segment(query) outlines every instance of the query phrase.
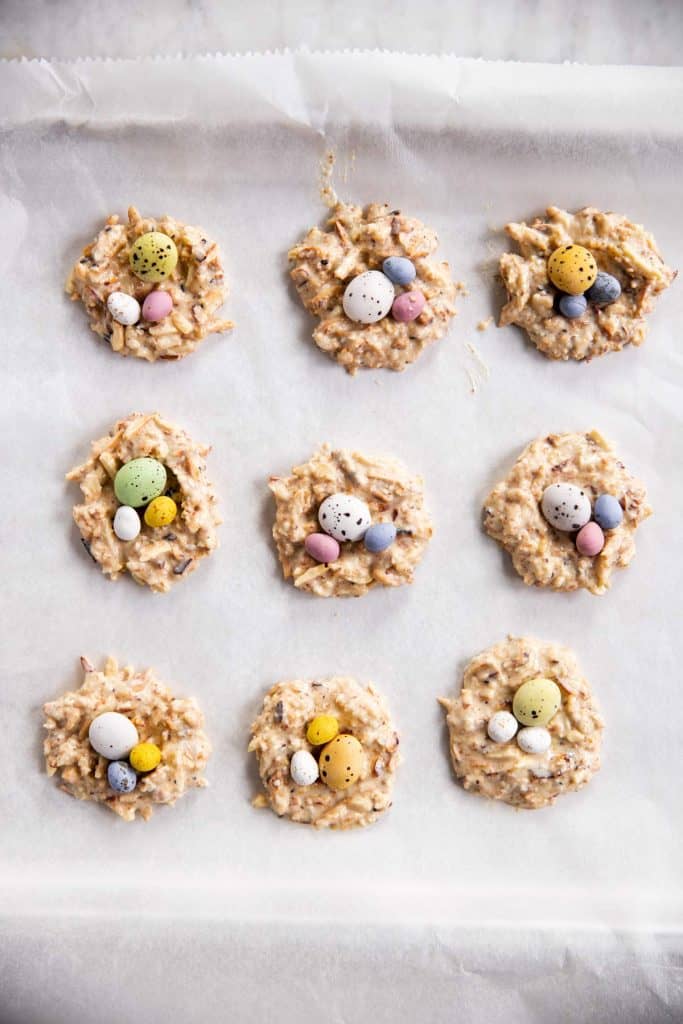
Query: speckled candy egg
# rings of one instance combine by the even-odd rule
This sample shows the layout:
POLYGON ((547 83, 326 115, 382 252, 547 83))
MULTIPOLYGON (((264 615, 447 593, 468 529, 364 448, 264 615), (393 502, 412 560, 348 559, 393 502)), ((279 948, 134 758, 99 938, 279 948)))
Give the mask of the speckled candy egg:
POLYGON ((548 275, 551 281, 560 291, 573 295, 578 295, 583 293, 593 285, 597 276, 597 265, 591 252, 583 246, 572 244, 562 246, 554 251, 550 257, 547 265, 548 275))
POLYGON ((123 761, 112 761, 107 768, 107 777, 109 785, 114 791, 121 793, 130 793, 136 788, 137 782, 137 777, 136 773, 130 765, 123 761))
POLYGON ((144 457, 129 461, 118 470, 114 483, 114 489, 116 497, 122 504, 137 508, 147 504, 162 493, 166 487, 167 475, 166 470, 162 463, 152 457, 144 457))
POLYGON ((380 553, 390 547, 396 539, 397 531, 393 523, 384 522, 371 525, 365 534, 363 539, 366 549, 371 553, 380 553))
POLYGON ((135 324, 139 321, 141 312, 140 305, 135 297, 123 292, 117 291, 112 293, 108 296, 107 303, 107 309, 114 320, 118 323, 125 326, 131 326, 135 324))
POLYGON ((576 546, 580 555, 587 557, 596 557, 602 550, 605 543, 605 539, 603 531, 597 522, 589 522, 580 530, 575 539, 576 546))
POLYGON ((294 783, 299 786, 309 786, 317 781, 319 773, 318 763, 310 752, 305 750, 299 750, 294 753, 290 761, 290 775, 294 783))
POLYGON ((132 246, 129 258, 129 265, 134 274, 143 281, 156 283, 168 278, 175 268, 178 260, 178 252, 174 241, 168 235, 155 231, 141 235, 132 246))
POLYGON ((116 511, 113 522, 113 529, 117 538, 125 542, 129 542, 135 539, 139 535, 141 528, 140 518, 136 510, 130 506, 126 505, 121 505, 116 511))
POLYGON ((608 494, 601 494, 596 500, 593 511, 593 515, 595 520, 602 530, 612 530, 617 528, 623 520, 623 510, 621 504, 615 496, 608 494))
POLYGON ((538 677, 526 681, 516 691, 513 700, 513 712, 515 717, 522 725, 529 726, 537 725, 544 726, 550 722, 561 706, 562 699, 560 687, 551 679, 544 677, 538 677))
POLYGON ((563 483, 556 483, 547 487, 543 493, 541 503, 541 510, 544 517, 553 527, 561 531, 570 532, 578 530, 590 520, 592 512, 590 500, 582 489, 573 484, 563 483))
POLYGON ((544 753, 550 748, 551 742, 551 736, 546 728, 533 726, 535 727, 524 728, 519 731, 517 735, 517 742, 521 750, 530 754, 539 754, 544 753))
POLYGON ((327 497, 320 506, 318 514, 318 521, 325 532, 340 542, 361 540, 371 524, 371 516, 367 505, 360 499, 350 494, 340 492, 327 497))
POLYGON ((518 725, 517 721, 513 715, 506 711, 502 710, 495 713, 489 720, 487 726, 487 733, 489 738, 496 743, 506 743, 514 737, 518 729, 518 725))
POLYGON ((167 291, 155 289, 147 295, 143 302, 142 309, 142 317, 149 322, 158 322, 164 319, 171 311, 173 307, 173 301, 171 296, 167 291))
POLYGON ((155 769, 159 764, 161 760, 161 751, 156 744, 149 742, 138 743, 130 752, 129 757, 130 764, 137 772, 146 773, 155 769))
POLYGON ((88 735, 90 744, 97 753, 110 760, 118 760, 126 758, 139 739, 136 727, 126 716, 117 712, 105 712, 93 719, 90 725, 88 735))
POLYGON ((161 495, 153 499, 146 509, 144 515, 145 523, 152 528, 156 528, 166 526, 173 522, 177 514, 177 505, 173 499, 165 495, 161 495))
POLYGON ((304 545, 305 549, 310 556, 320 563, 328 563, 336 561, 340 554, 340 546, 337 540, 330 536, 324 533, 314 533, 309 535, 305 538, 304 545))
POLYGON ((398 322, 406 323, 415 320, 421 313, 425 305, 426 301, 424 294, 419 289, 414 289, 403 293, 396 298, 392 306, 392 317, 398 322))
POLYGON ((383 272, 389 279, 393 283, 401 286, 405 286, 411 283, 416 277, 416 269, 411 260, 405 257, 393 256, 385 259, 382 266, 383 272))
POLYGON ((605 272, 599 272, 594 283, 586 293, 586 297, 588 301, 597 305, 607 305, 612 303, 618 299, 621 293, 621 285, 617 278, 605 272))
POLYGON ((313 746, 321 746, 326 744, 333 740, 339 733, 339 723, 336 717, 329 715, 318 715, 308 724, 306 736, 309 743, 313 746))
POLYGON ((386 275, 378 271, 368 271, 357 276, 347 285, 343 298, 343 309, 348 318, 353 321, 365 324, 374 323, 384 318, 390 311, 395 295, 394 286, 386 275))
POLYGON ((363 748, 359 741, 354 737, 348 734, 341 734, 325 746, 320 754, 319 763, 321 779, 331 788, 339 790, 345 790, 355 783, 360 777, 363 766, 363 748))

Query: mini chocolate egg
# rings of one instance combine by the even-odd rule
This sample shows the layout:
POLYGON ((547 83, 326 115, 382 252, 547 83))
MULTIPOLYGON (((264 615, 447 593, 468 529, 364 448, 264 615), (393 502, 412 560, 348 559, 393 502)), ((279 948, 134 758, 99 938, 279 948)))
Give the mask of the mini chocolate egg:
POLYGON ((615 496, 608 494, 601 494, 597 499, 594 505, 593 512, 594 519, 603 531, 616 529, 622 523, 624 514, 621 504, 615 496))
POLYGON ((392 545, 397 535, 396 528, 393 523, 384 522, 374 524, 369 527, 363 538, 364 544, 367 550, 371 553, 381 553, 392 545))
POLYGON ((424 294, 419 289, 413 289, 403 293, 396 298, 392 306, 392 317, 398 322, 406 323, 415 320, 421 313, 425 305, 426 301, 424 294))
POLYGON ((135 297, 120 291, 111 292, 107 299, 107 307, 108 311, 114 320, 118 323, 125 326, 131 326, 137 323, 140 318, 140 305, 135 297))
POLYGON ((160 495, 152 500, 146 509, 144 515, 145 523, 152 528, 156 528, 169 525, 176 518, 177 512, 177 505, 173 499, 165 495, 160 495))
POLYGON ((580 555, 587 557, 596 557, 602 550, 605 543, 605 539, 603 531, 597 522, 589 522, 580 530, 575 539, 576 546, 580 555))
POLYGON ((521 728, 517 734, 517 742, 521 750, 530 754, 540 754, 545 752, 550 748, 551 742, 551 736, 547 729, 540 727, 521 728))
POLYGON ((145 457, 131 460, 123 465, 117 472, 114 482, 114 490, 117 498, 122 504, 137 508, 147 504, 164 492, 167 480, 166 470, 162 463, 152 457, 145 457))
POLYGON ((566 483, 556 483, 549 486, 544 490, 541 501, 541 510, 544 517, 554 528, 564 532, 570 532, 577 531, 589 521, 592 513, 590 501, 584 490, 575 485, 566 483))
POLYGON ((109 785, 114 791, 121 793, 130 793, 136 788, 137 782, 137 775, 130 765, 124 761, 113 761, 107 767, 107 777, 109 785))
POLYGON ((352 321, 364 324, 374 323, 384 318, 390 311, 395 295, 394 286, 387 276, 379 271, 367 271, 352 279, 347 286, 344 293, 342 303, 345 314, 352 321))
POLYGON ((416 277, 416 268, 412 261, 405 257, 393 256, 386 258, 383 262, 382 269, 384 273, 389 279, 393 283, 401 286, 405 286, 411 283, 416 277))
POLYGON ((312 754, 306 750, 298 750, 292 756, 290 762, 290 775, 294 783, 299 786, 308 786, 316 782, 319 775, 319 769, 318 764, 312 754))
POLYGON ((139 739, 136 727, 126 716, 117 712, 104 712, 93 719, 89 728, 88 737, 90 744, 97 753, 110 760, 118 760, 126 758, 139 739))
POLYGON ((560 247, 553 252, 548 261, 547 267, 548 275, 552 283, 561 291, 571 295, 578 295, 583 293, 591 287, 597 278, 597 265, 591 252, 582 246, 573 244, 568 244, 560 247))
POLYGON ((597 305, 607 305, 613 303, 621 295, 621 285, 617 278, 605 272, 599 272, 594 283, 586 293, 586 300, 597 305))
POLYGON ((331 788, 339 790, 345 790, 355 783, 362 773, 364 756, 362 746, 356 738, 348 734, 341 734, 324 747, 319 758, 320 777, 331 788))
POLYGON ((175 243, 171 237, 158 231, 153 231, 141 235, 132 246, 129 256, 129 265, 134 274, 143 281, 157 283, 169 277, 175 268, 178 260, 178 253, 175 243))
POLYGON ((305 549, 310 556, 320 563, 328 563, 336 561, 340 554, 340 546, 337 540, 325 533, 314 533, 309 535, 305 538, 304 545, 305 549))
POLYGON ((513 712, 515 717, 522 725, 529 726, 536 725, 545 726, 550 722, 561 706, 562 698, 560 687, 552 680, 545 677, 536 677, 523 683, 516 691, 513 700, 513 712))
POLYGON ((496 743, 506 743, 514 737, 518 729, 518 725, 517 721, 513 715, 506 711, 502 710, 495 713, 489 720, 487 724, 487 733, 489 738, 496 743))
POLYGON ((117 508, 113 522, 113 529, 117 538, 125 542, 133 541, 139 534, 141 529, 140 519, 136 510, 130 506, 126 505, 122 505, 117 508))
POLYGON ((339 734, 339 723, 336 717, 329 715, 318 715, 308 724, 306 736, 309 743, 313 746, 321 746, 327 744, 339 734))
POLYGON ((587 308, 587 301, 583 295, 575 295, 563 294, 560 298, 558 304, 559 310, 564 317, 568 319, 576 319, 582 316, 585 312, 587 308))
POLYGON ((371 524, 370 512, 365 502, 350 494, 339 492, 328 497, 321 503, 318 514, 318 521, 325 532, 340 542, 361 540, 371 524))
POLYGON ((129 757, 130 765, 138 772, 143 773, 150 772, 158 766, 161 760, 161 751, 154 743, 148 742, 138 743, 130 752, 129 757))
POLYGON ((142 317, 149 322, 159 322, 169 315, 173 308, 173 300, 171 296, 167 291, 155 289, 147 295, 143 302, 142 309, 142 317))

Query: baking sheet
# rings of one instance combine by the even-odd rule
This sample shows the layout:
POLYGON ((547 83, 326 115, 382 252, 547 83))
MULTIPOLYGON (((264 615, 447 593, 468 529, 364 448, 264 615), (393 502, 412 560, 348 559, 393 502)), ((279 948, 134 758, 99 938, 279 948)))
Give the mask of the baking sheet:
MULTIPOLYGON (((636 989, 669 1014, 682 1004, 664 966, 681 933, 678 655, 681 416, 680 288, 674 285, 657 306, 646 345, 584 365, 552 365, 514 329, 475 329, 501 305, 494 273, 505 221, 532 216, 548 204, 616 208, 652 230, 670 264, 677 266, 683 222, 679 198, 681 73, 677 70, 523 66, 382 54, 284 54, 259 57, 62 64, 28 62, 0 65, 3 362, 7 383, 0 412, 5 448, 4 553, 2 711, 12 750, 5 761, 0 796, 3 918, 19 959, 8 967, 9 993, 22 992, 21 936, 31 919, 37 935, 61 921, 160 914, 169 922, 219 920, 231 942, 246 928, 262 929, 264 950, 287 947, 295 965, 331 921, 372 962, 381 955, 380 931, 390 927, 399 960, 418 935, 459 950, 481 929, 490 930, 492 948, 510 950, 510 935, 545 929, 561 947, 566 931, 600 933, 610 950, 643 941, 659 974, 651 977, 641 956, 636 989), (442 254, 470 289, 450 334, 401 375, 370 371, 352 379, 311 344, 312 323, 287 283, 286 250, 326 213, 318 195, 318 164, 329 147, 337 154, 336 187, 344 199, 390 202, 438 229, 442 254), (587 789, 533 815, 464 794, 452 780, 440 696, 454 691, 467 658, 509 633, 528 633, 572 646, 600 699, 606 721, 603 770, 587 789), (212 787, 133 827, 98 808, 68 800, 42 772, 41 703, 79 682, 79 654, 155 666, 161 678, 200 699, 215 748, 208 772, 212 787), (100 575, 83 551, 69 513, 78 493, 62 477, 120 415, 156 408, 214 447, 208 463, 224 516, 220 550, 171 595, 152 595, 125 579, 114 585, 100 575), (481 501, 527 441, 543 432, 595 428, 613 440, 626 465, 647 484, 656 515, 638 530, 636 559, 604 598, 528 590, 478 524, 481 501), (412 587, 371 593, 360 601, 323 601, 298 593, 282 580, 269 535, 273 510, 264 481, 305 459, 321 440, 394 454, 423 475, 437 530, 412 587), (404 758, 391 815, 369 831, 319 835, 249 806, 258 781, 245 751, 249 726, 265 690, 278 679, 338 672, 372 680, 387 694, 402 735, 404 758), (150 365, 118 358, 89 332, 83 310, 62 295, 67 268, 107 215, 130 204, 204 226, 222 244, 231 293, 226 310, 238 327, 178 364, 150 365), (466 345, 475 344, 489 377, 466 345)), ((237 941, 228 962, 246 976, 255 970, 237 941)), ((576 944, 577 964, 590 973, 591 945, 576 944)), ((408 986, 396 960, 395 993, 408 986)), ((189 951, 196 986, 204 975, 189 951)))

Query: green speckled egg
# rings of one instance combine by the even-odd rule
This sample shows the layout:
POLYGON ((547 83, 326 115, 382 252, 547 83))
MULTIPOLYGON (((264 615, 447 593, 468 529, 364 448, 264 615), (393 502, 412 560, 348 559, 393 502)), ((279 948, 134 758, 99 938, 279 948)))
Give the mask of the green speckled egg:
POLYGON ((159 282, 168 278, 175 268, 178 260, 178 254, 176 246, 172 238, 160 232, 149 232, 139 237, 132 247, 129 258, 130 267, 137 277, 146 282, 159 282))
POLYGON ((546 726, 552 719, 561 706, 562 699, 560 688, 553 680, 543 677, 537 677, 523 683, 517 690, 513 699, 513 712, 518 721, 525 726, 546 726))
POLYGON ((137 508, 146 505, 165 491, 167 476, 166 470, 162 463, 152 457, 145 457, 132 460, 121 467, 117 473, 114 482, 114 490, 117 498, 121 504, 137 508))

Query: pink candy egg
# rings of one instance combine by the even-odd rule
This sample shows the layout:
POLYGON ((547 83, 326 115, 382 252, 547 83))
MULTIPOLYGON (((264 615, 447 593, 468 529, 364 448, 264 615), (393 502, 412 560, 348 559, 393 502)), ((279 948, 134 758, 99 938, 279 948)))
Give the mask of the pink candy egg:
POLYGON ((588 522, 578 533, 575 541, 577 549, 581 555, 592 557, 598 555, 602 550, 604 546, 605 540, 603 532, 599 525, 595 522, 588 522))
POLYGON ((173 301, 170 294, 166 291, 162 290, 152 290, 144 300, 142 307, 142 315, 144 319, 150 322, 157 322, 163 320, 171 311, 173 307, 173 301))
POLYGON ((395 320, 399 322, 409 322, 415 320, 421 313, 425 305, 426 300, 424 294, 420 291, 416 289, 404 292, 395 299, 392 306, 392 315, 395 320))
POLYGON ((340 551, 340 546, 338 541, 329 535, 322 533, 314 533, 307 536, 304 543, 305 548, 309 555, 319 562, 324 563, 334 562, 339 557, 340 551))

